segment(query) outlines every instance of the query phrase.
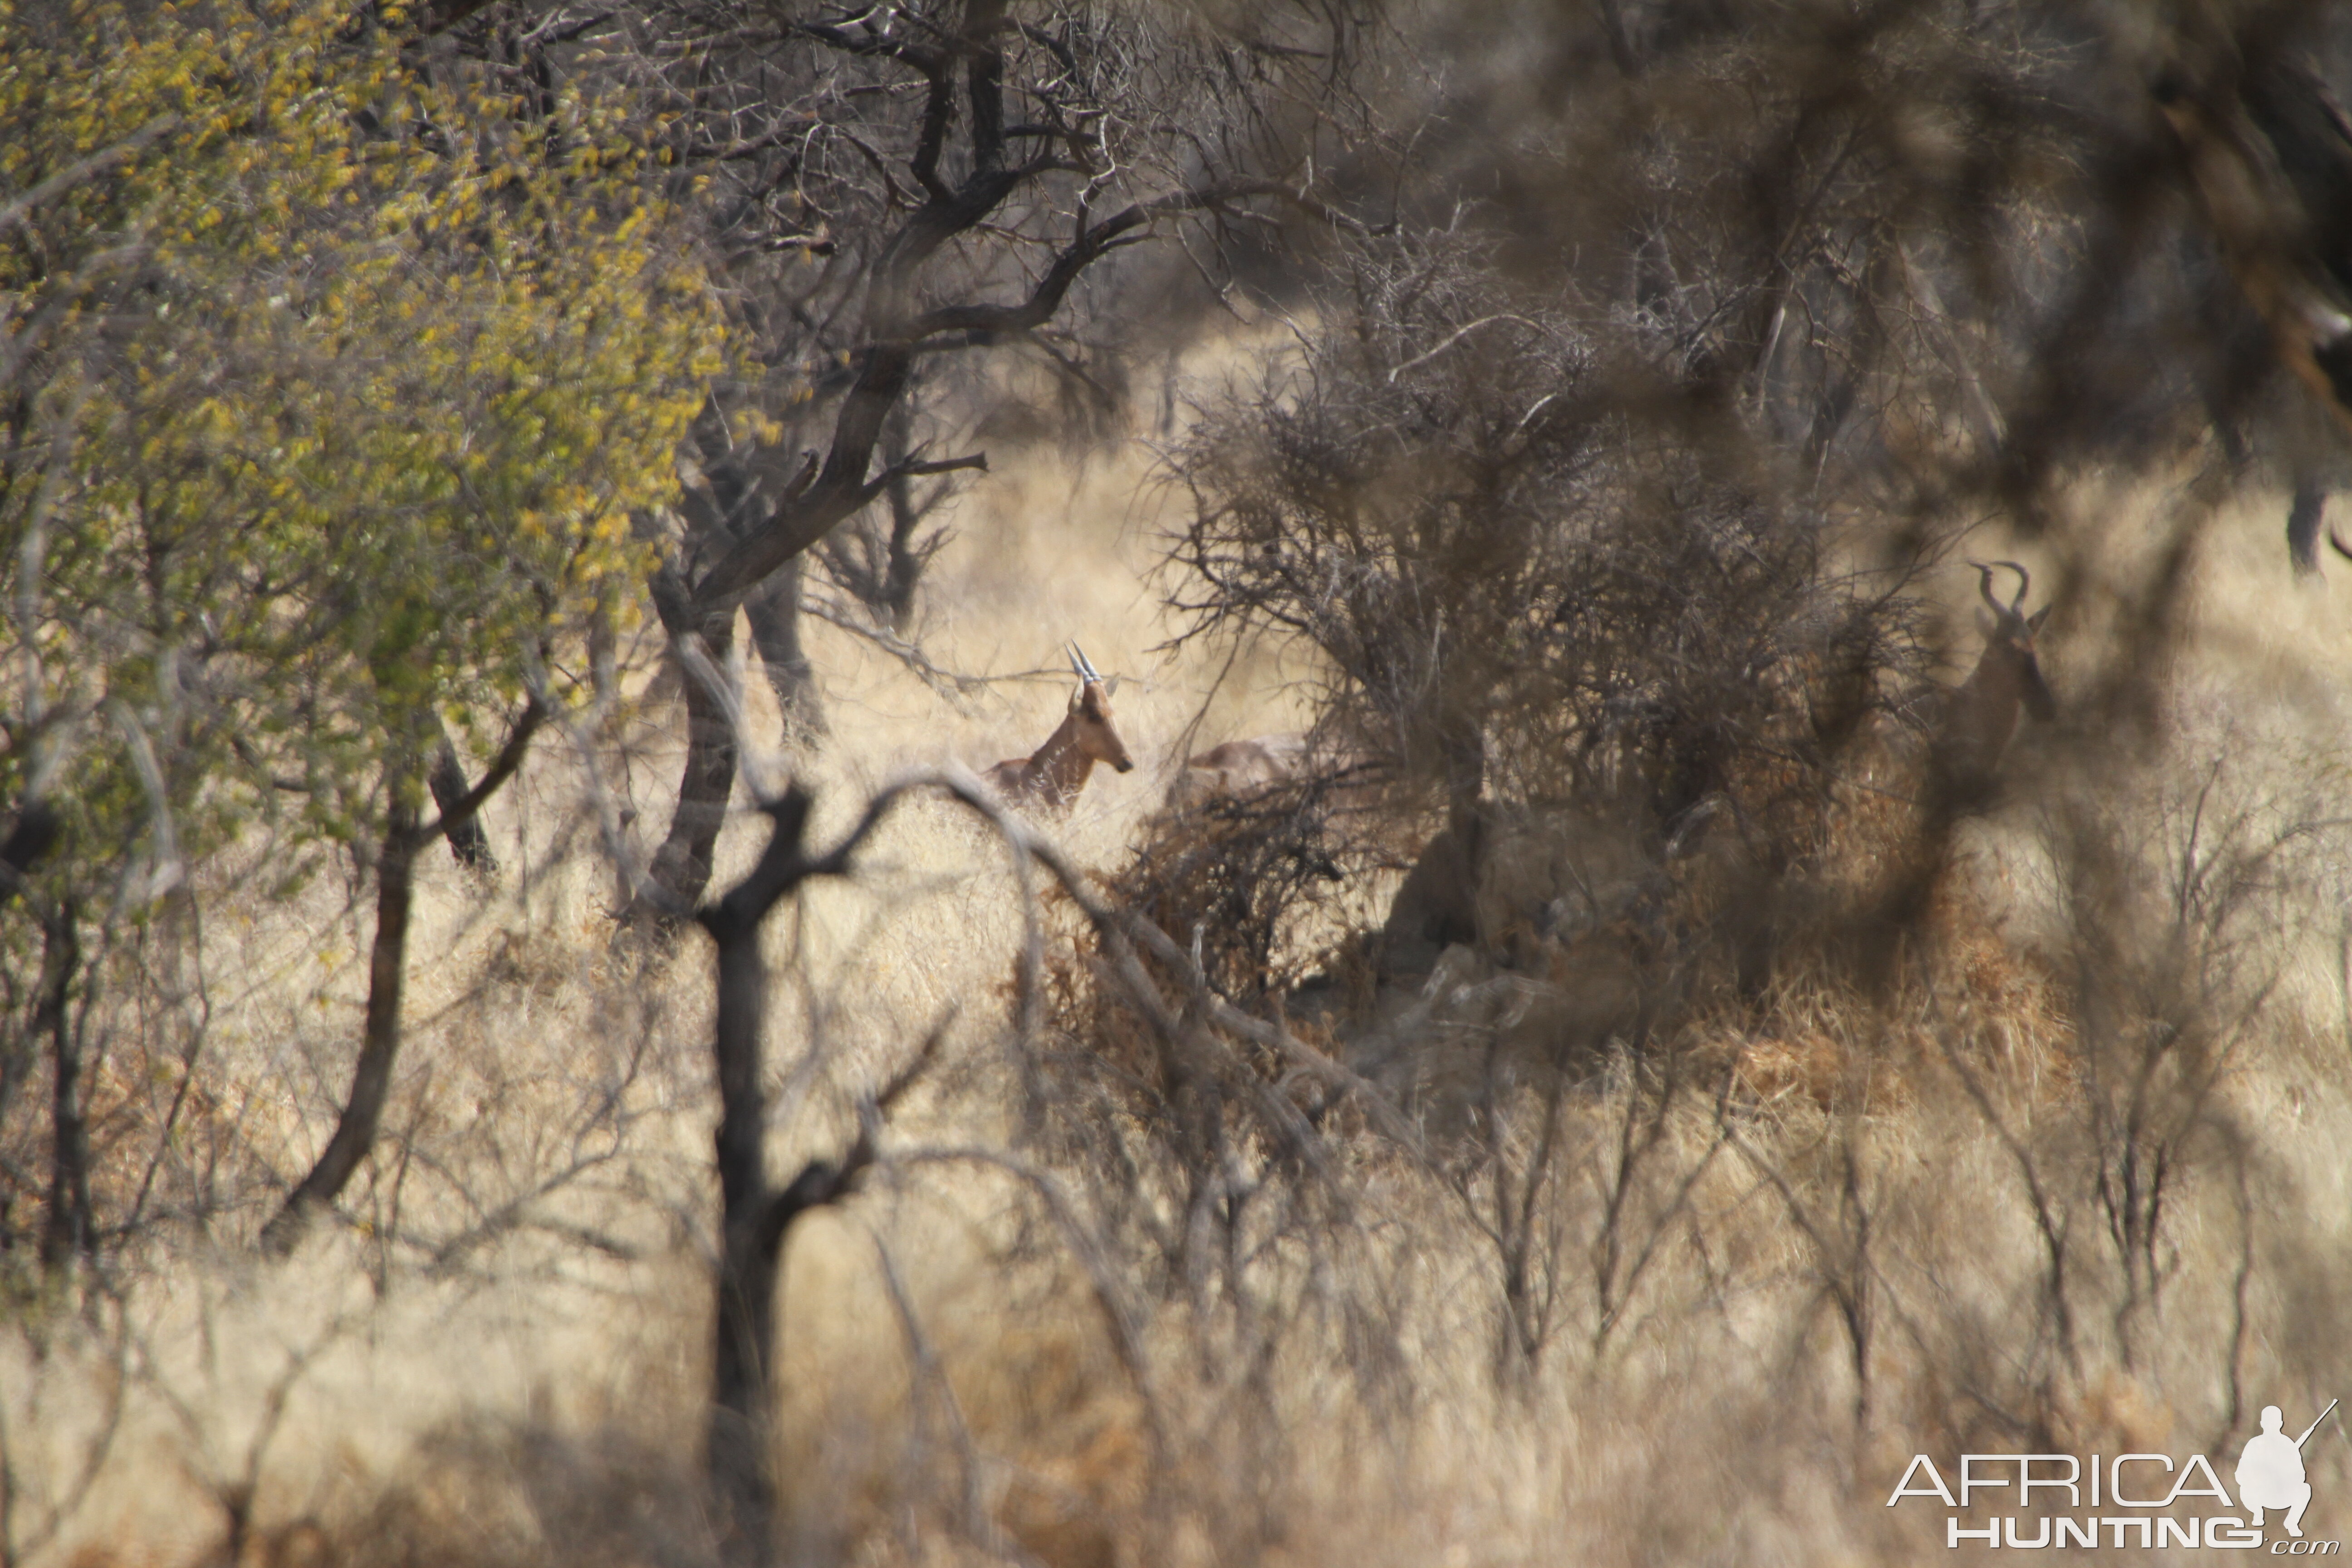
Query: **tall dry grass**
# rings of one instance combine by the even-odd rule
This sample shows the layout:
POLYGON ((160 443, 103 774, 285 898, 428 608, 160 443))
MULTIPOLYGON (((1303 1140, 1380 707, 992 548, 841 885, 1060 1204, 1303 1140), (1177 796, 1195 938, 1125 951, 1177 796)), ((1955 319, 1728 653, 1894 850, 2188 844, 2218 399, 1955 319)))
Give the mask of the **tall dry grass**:
MULTIPOLYGON (((2347 1382, 2346 844, 2341 808, 2352 584, 2289 584, 2273 532, 2281 500, 2084 488, 2096 551, 2028 558, 2061 597, 2045 657, 2068 716, 2021 742, 2004 805, 1962 830, 1912 967, 1876 994, 1826 968, 1706 998, 1646 1043, 1512 1062, 1502 1014, 1459 1011, 1426 1044, 1459 1054, 1467 1113, 1387 1139, 1323 1106, 1309 1159, 1244 1140, 1215 1152, 1225 1209, 1202 1220, 1163 1121, 1184 1105, 1122 1056, 1113 997, 1063 1008, 1042 1052, 1011 1050, 1004 1027, 1024 910, 1000 843, 944 803, 911 805, 882 830, 854 880, 814 889, 772 929, 777 1166, 837 1149, 854 1128, 851 1099, 950 1016, 947 1062, 893 1127, 869 1191, 793 1234, 778 1350, 786 1545, 793 1562, 1024 1561, 1050 1564, 1902 1562, 1942 1551, 1940 1513, 1881 1506, 1913 1452, 2235 1450, 2263 1403, 2314 1412, 2347 1382), (2182 516, 2198 520, 2181 581, 2190 607, 2148 725, 2108 734, 2127 623, 2182 516)), ((488 894, 437 856, 424 876, 404 1062, 387 1140, 341 1227, 284 1266, 252 1259, 256 1171, 293 1172, 329 1128, 363 986, 364 904, 324 881, 283 902, 239 890, 207 913, 202 1088, 171 1156, 175 1189, 218 1196, 131 1247, 83 1306, 16 1300, 0 1336, 6 1556, 36 1563, 697 1563, 711 1549, 694 1500, 712 1255, 707 980, 697 948, 648 966, 614 956, 579 754, 551 746, 491 816, 509 873, 488 894)), ((1272 647, 1153 654, 1170 632, 1148 578, 1170 506, 1140 443, 1079 459, 1036 451, 968 490, 932 576, 923 645, 947 668, 1019 678, 946 699, 867 641, 814 626, 831 738, 782 762, 821 784, 821 840, 898 771, 1022 752, 1059 718, 1064 637, 1129 678, 1116 706, 1139 771, 1098 777, 1057 836, 1082 864, 1114 872, 1187 748, 1301 721, 1300 668, 1272 647)), ((656 713, 597 759, 651 833, 676 746, 656 713)), ((2340 1531, 2352 1454, 2340 1428, 2314 1440, 2315 1535, 2340 1531)), ((1900 825, 1856 806, 1845 874, 1864 885, 1900 825)), ((1277 1068, 1239 1056, 1214 1067, 1225 1095, 1295 1094, 1277 1068)), ((142 1065, 122 1053, 100 1104, 134 1115, 142 1065)), ((1061 910, 1049 936, 1084 989, 1083 924, 1061 910)), ((1572 1003, 1595 961, 1574 949, 1544 983, 1572 1003)), ((721 840, 720 884, 749 864, 755 818, 721 840)), ((754 731, 777 732, 754 679, 754 731)))

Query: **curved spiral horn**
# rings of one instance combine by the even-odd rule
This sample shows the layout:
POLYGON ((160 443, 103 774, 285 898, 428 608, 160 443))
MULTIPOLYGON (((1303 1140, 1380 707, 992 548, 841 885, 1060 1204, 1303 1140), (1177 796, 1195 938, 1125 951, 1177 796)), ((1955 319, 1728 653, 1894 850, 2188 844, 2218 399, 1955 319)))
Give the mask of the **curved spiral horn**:
POLYGON ((1985 601, 1997 614, 2009 618, 2021 617, 2023 605, 2030 592, 2031 579, 2027 568, 2016 562, 2004 560, 1988 563, 1970 560, 1968 563, 1980 573, 1979 591, 1985 601), (1993 571, 2001 566, 2016 573, 2020 579, 2020 586, 2011 603, 2006 606, 2002 605, 1994 595, 1990 584, 1993 571))
POLYGON ((2013 561, 2002 561, 1996 563, 2009 568, 2016 573, 2020 578, 2020 585, 2016 595, 2010 606, 2010 613, 2013 616, 2022 615, 2022 607, 2030 592, 2031 583, 2030 574, 2025 566, 2013 561))
POLYGON ((1968 563, 1979 573, 1979 592, 1989 607, 1998 615, 2002 612, 2003 607, 1992 593, 1990 583, 1993 568, 1986 563, 1970 560, 1968 563))

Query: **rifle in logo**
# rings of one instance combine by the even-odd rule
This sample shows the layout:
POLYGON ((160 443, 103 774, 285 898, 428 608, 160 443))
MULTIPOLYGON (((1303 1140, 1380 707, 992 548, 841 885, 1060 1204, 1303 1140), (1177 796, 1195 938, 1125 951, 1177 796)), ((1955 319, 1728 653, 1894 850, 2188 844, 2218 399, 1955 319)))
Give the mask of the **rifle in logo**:
POLYGON ((2277 1405, 2265 1406, 2261 1413, 2263 1431, 2247 1442, 2235 1470, 2242 1502, 2248 1510, 2250 1528, 2261 1530, 2265 1510, 2284 1510, 2284 1524, 2290 1537, 2302 1538, 2301 1520, 2312 1496, 2302 1457, 2302 1447, 2340 1401, 2334 1399, 2301 1436, 2290 1440, 2283 1431, 2283 1413, 2277 1405))

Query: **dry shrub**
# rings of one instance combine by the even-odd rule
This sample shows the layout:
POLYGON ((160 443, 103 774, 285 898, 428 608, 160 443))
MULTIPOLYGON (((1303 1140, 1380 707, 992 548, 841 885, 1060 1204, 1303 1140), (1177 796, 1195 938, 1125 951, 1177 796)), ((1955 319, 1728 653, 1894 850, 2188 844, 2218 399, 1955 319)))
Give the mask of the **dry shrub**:
POLYGON ((1317 969, 1340 961, 1351 911, 1349 892, 1381 871, 1402 868, 1386 843, 1370 764, 1335 760, 1298 778, 1151 817, 1128 859, 1105 878, 1105 890, 1122 906, 1150 920, 1190 950, 1211 986, 1228 999, 1248 1007, 1298 986, 1317 969))
POLYGON ((1923 668, 1914 608, 1895 577, 1856 577, 1835 565, 1840 531, 1823 510, 1718 447, 1717 430, 1620 400, 1608 328, 1536 291, 1515 292, 1482 267, 1475 244, 1450 236, 1364 243, 1326 328, 1203 419, 1172 461, 1193 499, 1193 517, 1173 547, 1172 609, 1192 618, 1191 637, 1267 627, 1307 639, 1328 663, 1326 724, 1375 749, 1412 805, 1610 799, 1638 809, 1633 829, 1660 842, 1708 797, 1728 791, 1764 833, 1802 799, 1819 800, 1834 754, 1923 668), (1489 323, 1475 353, 1436 353, 1474 323, 1489 323))
POLYGON ((1147 1555, 1146 1506, 1154 1483, 1148 1473, 1150 1458, 1138 1397, 1097 1334, 1085 1333, 1069 1317, 1076 1302, 1066 1302, 1039 1323, 1034 1303, 1022 1330, 992 1335, 987 1347, 976 1345, 956 1393, 971 1415, 973 1441, 996 1458, 1005 1475, 991 1511, 999 1528, 1046 1568, 1120 1568, 1147 1555))
POLYGON ((511 1420, 469 1416, 421 1436, 399 1472, 320 1513, 273 1524, 250 1542, 248 1560, 268 1568, 353 1568, 431 1563, 455 1568, 515 1568, 529 1564, 628 1565, 709 1562, 707 1523, 696 1500, 691 1455, 681 1446, 656 1442, 651 1433, 618 1426, 581 1433, 511 1420))

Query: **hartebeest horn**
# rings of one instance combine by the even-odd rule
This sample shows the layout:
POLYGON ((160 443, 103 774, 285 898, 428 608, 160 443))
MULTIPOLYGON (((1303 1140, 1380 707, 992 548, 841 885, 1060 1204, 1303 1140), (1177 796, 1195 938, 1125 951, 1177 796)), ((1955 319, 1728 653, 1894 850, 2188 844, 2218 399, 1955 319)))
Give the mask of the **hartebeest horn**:
POLYGON ((2010 612, 2012 616, 2021 616, 2023 605, 2030 594, 2031 583, 2030 573, 2022 564, 2013 562, 2004 561, 1998 563, 2015 571, 2020 578, 2020 586, 2011 604, 2010 612))
POLYGON ((1066 645, 1075 670, 1081 681, 1091 684, 1099 684, 1102 679, 1078 645, 1072 641, 1066 645))
POLYGON ((1987 563, 1971 560, 1968 563, 1980 573, 1980 594, 1996 614, 2007 619, 2021 618, 2024 603, 2030 591, 2030 574, 2024 566, 2015 562, 2006 560, 1987 563), (2021 579, 2020 586, 2012 602, 2005 608, 1995 597, 1990 586, 1990 578, 1996 567, 2005 567, 2016 573, 2021 579))

